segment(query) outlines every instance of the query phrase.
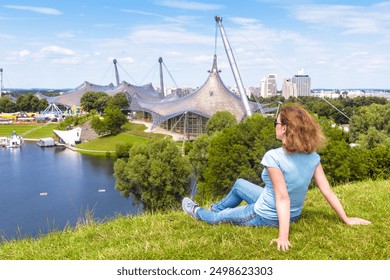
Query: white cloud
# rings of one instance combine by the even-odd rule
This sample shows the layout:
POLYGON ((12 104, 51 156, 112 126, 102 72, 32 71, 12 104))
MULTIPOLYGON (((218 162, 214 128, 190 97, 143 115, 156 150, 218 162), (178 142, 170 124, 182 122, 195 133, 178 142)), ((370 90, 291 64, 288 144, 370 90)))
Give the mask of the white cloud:
POLYGON ((369 53, 365 51, 357 51, 351 54, 352 57, 356 56, 360 57, 358 56, 365 56, 369 55, 369 53))
POLYGON ((257 19, 250 18, 236 17, 232 17, 228 19, 236 24, 245 25, 251 25, 258 24, 261 22, 257 19))
MULTIPOLYGON (((115 58, 120 63, 126 63, 130 64, 135 62, 134 58, 132 57, 122 57, 118 58, 115 58)), ((111 57, 107 59, 109 60, 107 61, 111 62, 113 61, 114 57, 111 57)))
POLYGON ((173 56, 178 57, 183 55, 183 53, 178 51, 166 51, 165 53, 170 56, 173 56))
POLYGON ((71 31, 63 31, 65 32, 60 32, 55 35, 59 38, 74 38, 75 36, 75 32, 71 31))
POLYGON ((213 4, 209 4, 201 2, 189 1, 182 1, 168 0, 164 0, 162 1, 158 1, 157 4, 168 7, 173 8, 188 10, 209 11, 222 9, 224 7, 221 5, 213 4))
POLYGON ((195 16, 191 16, 185 15, 175 17, 167 16, 160 14, 152 13, 138 10, 128 9, 122 9, 121 11, 123 12, 137 14, 147 16, 162 18, 165 21, 170 23, 185 24, 189 24, 193 23, 194 19, 196 19, 199 17, 195 16))
POLYGON ((4 7, 6 8, 19 10, 23 10, 30 11, 42 14, 51 15, 58 15, 62 14, 62 12, 56 9, 43 7, 24 6, 13 5, 5 5, 4 7))
POLYGON ((197 62, 201 62, 210 63, 213 61, 213 56, 205 55, 201 55, 199 56, 194 57, 190 60, 197 62))
POLYGON ((0 33, 0 39, 3 40, 13 40, 17 38, 15 36, 3 33, 0 33))
POLYGON ((65 48, 64 48, 57 46, 47 46, 49 47, 45 47, 40 50, 40 53, 45 54, 49 54, 64 55, 71 56, 76 54, 73 50, 65 48))
POLYGON ((121 9, 122 12, 128 13, 132 13, 142 15, 157 17, 164 17, 164 16, 159 14, 147 12, 139 10, 129 9, 121 9))
POLYGON ((65 57, 63 58, 55 58, 50 61, 51 63, 56 64, 78 64, 81 60, 81 58, 79 57, 65 57))
POLYGON ((28 50, 23 50, 17 53, 17 55, 21 58, 23 58, 28 56, 32 53, 28 50))
POLYGON ((111 28, 115 26, 113 23, 99 23, 92 25, 97 28, 111 28))
POLYGON ((148 25, 150 26, 140 26, 136 27, 129 37, 133 42, 139 44, 148 43, 153 44, 151 43, 166 44, 170 45, 193 44, 201 45, 208 44, 213 44, 214 40, 213 36, 208 36, 195 33, 191 33, 190 31, 178 27, 158 26, 148 25))
POLYGON ((343 34, 369 34, 388 33, 390 28, 390 3, 381 3, 369 7, 346 5, 303 5, 293 10, 293 13, 297 19, 320 27, 331 28, 337 28, 344 29, 343 34))

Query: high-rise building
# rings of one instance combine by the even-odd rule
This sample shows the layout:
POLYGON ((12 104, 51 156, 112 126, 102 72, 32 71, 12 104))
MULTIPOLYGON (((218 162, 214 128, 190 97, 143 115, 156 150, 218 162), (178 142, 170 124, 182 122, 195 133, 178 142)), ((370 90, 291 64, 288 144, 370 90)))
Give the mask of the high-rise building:
POLYGON ((277 95, 277 87, 276 74, 269 74, 268 77, 264 78, 261 82, 261 96, 266 98, 269 97, 276 95, 277 95))
POLYGON ((292 79, 284 79, 282 86, 282 96, 287 99, 291 96, 296 97, 297 95, 297 84, 292 81, 292 79))
POLYGON ((298 73, 300 74, 296 75, 292 78, 292 82, 296 84, 297 90, 297 96, 310 96, 311 94, 311 77, 310 79, 309 75, 304 75, 303 73, 303 69, 298 73))
POLYGON ((265 98, 267 97, 266 82, 266 78, 264 78, 261 80, 260 89, 260 93, 261 97, 265 98))

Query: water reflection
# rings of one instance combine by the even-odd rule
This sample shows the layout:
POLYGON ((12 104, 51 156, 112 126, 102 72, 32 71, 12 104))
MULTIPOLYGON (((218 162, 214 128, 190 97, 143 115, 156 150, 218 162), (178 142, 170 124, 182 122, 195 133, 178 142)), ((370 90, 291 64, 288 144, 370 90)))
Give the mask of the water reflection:
POLYGON ((46 233, 52 229, 62 229, 67 225, 74 226, 79 218, 83 217, 86 210, 93 212, 93 217, 98 220, 102 220, 114 217, 118 214, 136 214, 142 211, 142 207, 135 205, 132 198, 127 199, 120 196, 119 191, 115 190, 115 180, 112 174, 114 161, 106 158, 83 155, 62 147, 46 148, 41 148, 34 144, 25 144, 19 149, 0 149, 0 212, 0 234, 5 235, 7 239, 28 235, 36 236, 40 233, 46 233))

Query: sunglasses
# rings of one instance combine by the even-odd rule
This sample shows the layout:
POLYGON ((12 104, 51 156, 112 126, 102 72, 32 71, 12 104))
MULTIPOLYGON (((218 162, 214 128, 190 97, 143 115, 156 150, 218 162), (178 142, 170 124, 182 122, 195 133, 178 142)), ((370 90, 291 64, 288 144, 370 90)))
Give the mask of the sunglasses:
POLYGON ((281 122, 277 122, 277 119, 275 119, 274 122, 274 126, 275 128, 278 124, 282 125, 282 123, 281 122))

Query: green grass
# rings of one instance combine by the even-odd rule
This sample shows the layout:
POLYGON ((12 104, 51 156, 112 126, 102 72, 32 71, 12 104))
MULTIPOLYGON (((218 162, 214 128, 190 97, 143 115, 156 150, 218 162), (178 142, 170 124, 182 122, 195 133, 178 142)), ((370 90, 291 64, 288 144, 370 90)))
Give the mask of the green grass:
POLYGON ((77 145, 77 152, 85 154, 94 155, 107 155, 107 151, 111 156, 115 153, 117 145, 132 144, 140 144, 148 142, 150 139, 159 138, 163 138, 167 136, 162 134, 151 133, 143 132, 146 129, 145 125, 130 123, 126 123, 122 128, 123 132, 117 135, 111 136, 103 136, 88 142, 84 142, 77 145))
POLYGON ((49 123, 39 127, 38 129, 31 130, 23 136, 26 138, 30 138, 37 139, 41 138, 50 137, 54 138, 55 136, 53 130, 58 129, 58 124, 54 123, 49 123))
POLYGON ((116 145, 120 144, 133 143, 131 144, 140 143, 144 143, 148 141, 149 141, 149 139, 142 137, 124 133, 120 133, 120 134, 113 136, 104 136, 88 142, 84 142, 80 144, 77 145, 77 148, 89 150, 115 151, 116 147, 116 145))
POLYGON ((32 123, 30 124, 18 124, 4 125, 0 125, 0 136, 3 137, 10 137, 13 131, 16 131, 17 134, 24 137, 25 138, 32 138, 37 139, 47 137, 54 137, 53 129, 57 129, 58 124, 54 123, 32 123))
POLYGON ((75 229, 69 228, 62 232, 54 232, 36 239, 29 238, 5 242, 0 247, 0 259, 70 259, 74 260, 89 259, 116 260, 126 259, 141 260, 150 260, 181 259, 185 260, 200 259, 206 260, 233 259, 251 260, 258 259, 288 259, 309 260, 313 259, 336 260, 340 259, 365 260, 388 260, 390 256, 389 238, 390 226, 389 219, 390 205, 388 201, 390 194, 390 180, 385 181, 367 181, 344 185, 334 188, 349 215, 362 217, 371 220, 373 224, 366 226, 347 226, 340 221, 317 189, 309 190, 303 213, 299 221, 291 225, 290 241, 293 247, 287 252, 277 251, 275 245, 269 246, 270 240, 278 236, 277 228, 262 227, 258 228, 233 226, 225 224, 214 226, 192 219, 181 210, 171 210, 166 213, 145 214, 133 217, 118 217, 109 221, 94 222, 89 219, 75 229))
MULTIPOLYGON (((78 152, 84 154, 100 156, 109 154, 114 156, 118 144, 134 144, 145 143, 151 139, 156 138, 163 138, 167 135, 143 132, 146 128, 145 125, 130 123, 126 123, 123 127, 123 132, 114 136, 103 136, 88 142, 84 142, 78 145, 77 144, 78 152)), ((33 123, 29 124, 0 125, 0 136, 6 137, 10 137, 14 130, 17 134, 25 138, 36 139, 47 137, 57 138, 52 130, 58 129, 58 123, 33 123)))

